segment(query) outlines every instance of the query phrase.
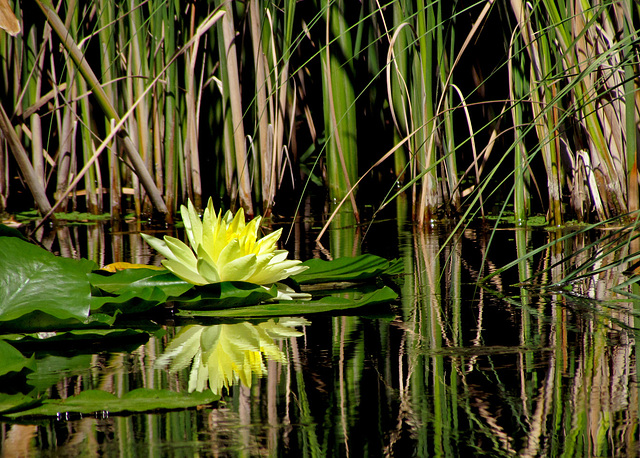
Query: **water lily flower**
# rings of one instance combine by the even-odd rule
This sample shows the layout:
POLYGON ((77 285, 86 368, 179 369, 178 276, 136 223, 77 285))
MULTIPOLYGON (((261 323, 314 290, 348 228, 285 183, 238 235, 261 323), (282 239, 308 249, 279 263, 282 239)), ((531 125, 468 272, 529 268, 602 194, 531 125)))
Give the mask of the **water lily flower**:
POLYGON ((280 362, 286 362, 286 356, 273 339, 303 336, 293 327, 309 324, 302 318, 281 318, 278 323, 272 320, 255 325, 248 322, 208 326, 192 325, 184 327, 168 346, 163 354, 156 360, 155 367, 159 369, 168 368, 169 372, 175 372, 186 368, 191 364, 188 386, 189 392, 204 390, 208 385, 214 394, 220 394, 223 388, 228 388, 239 381, 246 387, 251 387, 253 375, 263 376, 267 374, 264 359, 280 362))
POLYGON ((245 281, 260 285, 269 285, 306 270, 306 266, 300 265, 301 261, 287 259, 288 251, 275 249, 283 229, 277 230, 262 238, 258 239, 261 217, 259 216, 247 223, 242 208, 234 215, 228 210, 223 217, 221 212, 216 213, 210 198, 201 221, 190 199, 187 207, 181 205, 181 213, 189 245, 174 237, 166 236, 162 240, 146 234, 141 234, 145 241, 167 259, 162 261, 163 266, 185 281, 198 285, 202 285, 224 281, 245 281))

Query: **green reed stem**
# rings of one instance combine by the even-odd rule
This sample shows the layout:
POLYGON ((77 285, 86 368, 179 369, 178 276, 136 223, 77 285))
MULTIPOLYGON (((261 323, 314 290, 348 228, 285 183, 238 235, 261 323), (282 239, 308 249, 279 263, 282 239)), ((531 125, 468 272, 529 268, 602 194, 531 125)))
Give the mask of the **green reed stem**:
POLYGON ((628 172, 627 183, 628 194, 627 199, 627 207, 630 212, 640 209, 640 200, 638 182, 638 150, 637 145, 636 98, 636 80, 638 73, 637 54, 634 50, 631 44, 637 37, 637 31, 634 26, 633 22, 629 16, 633 11, 633 2, 628 0, 623 3, 623 11, 628 13, 624 15, 624 38, 625 44, 623 50, 624 62, 624 75, 625 79, 624 84, 625 108, 625 145, 627 160, 627 168, 628 172))
POLYGON ((221 4, 226 12, 222 19, 219 30, 220 59, 225 62, 222 78, 224 89, 223 99, 228 107, 230 117, 225 132, 228 137, 228 143, 233 145, 233 151, 235 159, 234 170, 237 181, 240 205, 244 208, 246 214, 250 216, 254 214, 251 192, 250 170, 245 142, 244 125, 239 74, 238 54, 236 46, 233 7, 233 2, 226 1, 221 4))
MULTIPOLYGON (((42 0, 36 0, 38 5, 45 15, 48 22, 59 37, 77 67, 87 82, 98 102, 108 118, 112 118, 118 123, 120 118, 103 89, 90 66, 75 42, 55 11, 47 4, 42 0)), ((127 156, 131 162, 134 170, 140 179, 151 199, 156 209, 165 215, 169 215, 166 205, 140 155, 137 151, 130 137, 126 133, 123 138, 123 142, 127 156)))
MULTIPOLYGON (((339 200, 348 194, 357 180, 358 167, 357 146, 357 121, 355 107, 353 48, 350 32, 344 16, 344 2, 338 1, 326 6, 326 47, 322 57, 325 134, 327 138, 327 178, 330 197, 335 200, 339 200)), ((353 192, 350 197, 354 214, 358 217, 358 211, 353 192)))
POLYGON ((40 179, 35 172, 31 164, 28 154, 21 143, 2 105, 0 105, 0 130, 5 138, 6 138, 12 153, 28 186, 41 213, 46 213, 50 211, 51 207, 40 179))

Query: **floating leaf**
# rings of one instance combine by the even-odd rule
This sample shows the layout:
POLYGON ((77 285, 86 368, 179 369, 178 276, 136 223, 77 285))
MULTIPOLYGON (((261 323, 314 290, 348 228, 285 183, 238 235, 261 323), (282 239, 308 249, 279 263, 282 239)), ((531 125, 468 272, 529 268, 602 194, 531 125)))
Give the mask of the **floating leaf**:
POLYGON ((310 268, 302 273, 290 277, 300 284, 308 284, 328 282, 355 281, 362 281, 377 277, 385 273, 395 274, 399 273, 397 263, 392 263, 385 259, 371 254, 366 254, 355 257, 344 257, 329 261, 318 259, 311 259, 301 264, 310 268), (389 272, 388 271, 393 267, 393 271, 389 272))
POLYGON ((165 410, 190 408, 211 403, 220 399, 220 395, 214 395, 210 390, 188 394, 175 392, 167 390, 159 390, 143 388, 138 388, 125 394, 120 398, 103 390, 87 390, 63 400, 44 400, 41 406, 28 410, 9 414, 10 417, 25 416, 56 416, 60 413, 72 412, 86 414, 98 412, 106 412, 110 414, 126 412, 140 412, 151 411, 160 409, 165 410))
POLYGON ((35 369, 35 362, 33 357, 27 358, 18 350, 13 346, 4 340, 0 340, 0 376, 4 375, 11 372, 21 372, 24 368, 35 369))
POLYGON ((166 270, 136 268, 119 271, 114 274, 92 273, 88 276, 92 286, 101 291, 94 291, 92 299, 92 310, 99 310, 104 313, 114 312, 118 310, 124 313, 138 313, 146 311, 162 303, 166 302, 169 298, 174 296, 178 297, 193 288, 192 284, 185 282, 166 270))
POLYGON ((199 316, 204 317, 256 317, 311 314, 338 311, 385 303, 395 300, 399 296, 390 288, 386 286, 368 293, 362 294, 355 298, 328 296, 320 299, 308 301, 286 301, 220 310, 199 310, 195 311, 181 310, 177 313, 178 316, 189 317, 199 316))
POLYGON ((245 282, 221 282, 196 287, 165 270, 161 271, 142 269, 122 270, 112 275, 95 273, 88 275, 92 285, 107 294, 103 296, 93 295, 93 308, 105 311, 118 309, 125 313, 136 313, 144 311, 170 300, 177 302, 179 308, 194 309, 216 309, 252 305, 277 297, 277 288, 273 287, 269 289, 259 285, 245 282))
POLYGON ((203 310, 222 309, 254 305, 264 301, 273 299, 277 297, 277 287, 273 286, 268 289, 262 286, 250 283, 233 281, 235 282, 224 282, 216 283, 196 288, 197 294, 189 298, 183 297, 176 299, 180 301, 179 308, 185 310, 203 310))
POLYGON ((161 289, 165 296, 179 296, 193 287, 193 285, 180 279, 165 269, 160 270, 151 268, 137 268, 131 269, 120 270, 113 274, 105 274, 96 272, 89 274, 91 285, 111 294, 121 294, 131 291, 139 291, 145 288, 156 288, 161 289))
POLYGON ((86 274, 98 266, 91 261, 83 260, 79 261, 66 258, 58 257, 39 247, 14 237, 0 237, 0 322, 14 320, 33 312, 42 312, 61 320, 71 319, 86 323, 90 309, 90 286, 86 274))
POLYGON ((20 393, 12 394, 0 393, 0 417, 6 415, 6 413, 20 411, 31 408, 40 403, 41 401, 31 396, 20 393))

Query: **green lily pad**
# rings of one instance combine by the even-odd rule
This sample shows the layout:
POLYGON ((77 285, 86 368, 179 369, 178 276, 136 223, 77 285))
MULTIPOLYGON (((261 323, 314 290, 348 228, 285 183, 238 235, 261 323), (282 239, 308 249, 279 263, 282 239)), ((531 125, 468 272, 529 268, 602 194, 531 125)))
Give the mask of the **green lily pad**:
POLYGON ((301 264, 310 268, 305 271, 290 278, 301 284, 308 284, 330 282, 353 281, 363 281, 371 279, 384 274, 395 274, 399 273, 398 264, 377 256, 369 254, 365 254, 355 257, 344 257, 329 261, 318 259, 312 259, 304 262, 301 264))
POLYGON ((72 347, 76 353, 80 349, 89 352, 93 352, 96 348, 88 348, 92 346, 105 346, 109 344, 124 345, 128 346, 134 343, 136 347, 148 341, 149 333, 145 331, 136 329, 80 329, 64 332, 59 332, 49 337, 43 338, 32 335, 24 335, 16 336, 12 343, 22 349, 26 348, 36 350, 43 350, 60 349, 65 350, 72 347))
POLYGON ((90 307, 90 286, 86 274, 97 267, 94 262, 86 260, 75 260, 56 256, 46 250, 15 237, 0 237, 0 322, 15 320, 33 312, 41 312, 61 320, 77 320, 84 323, 88 318, 90 307))
POLYGON ((98 310, 109 313, 118 310, 124 313, 137 313, 146 311, 160 304, 170 301, 176 302, 179 308, 190 309, 216 309, 252 305, 275 298, 277 294, 276 288, 267 289, 261 286, 246 282, 221 282, 197 287, 179 278, 172 273, 165 270, 161 271, 148 269, 125 269, 114 274, 90 273, 89 277, 91 284, 100 291, 94 291, 93 300, 93 310, 98 310))
POLYGON ((0 393, 0 417, 5 415, 6 413, 24 410, 27 409, 32 408, 40 403, 40 400, 35 398, 32 396, 20 393, 12 394, 0 393))
POLYGON ((4 375, 11 372, 19 372, 26 368, 33 370, 35 367, 35 361, 33 357, 27 358, 16 348, 4 340, 0 340, 0 376, 4 375))
POLYGON ((277 288, 274 286, 269 289, 267 289, 262 286, 246 282, 235 281, 216 283, 199 287, 194 290, 194 296, 183 297, 173 299, 179 302, 178 307, 182 310, 203 310, 222 309, 254 305, 264 301, 274 299, 277 295, 277 288))
POLYGON ((212 403, 220 399, 220 395, 215 395, 209 390, 191 393, 179 393, 167 390, 162 390, 139 388, 126 393, 121 398, 102 390, 86 390, 76 395, 63 400, 54 400, 48 399, 43 401, 42 405, 25 411, 10 413, 8 417, 29 416, 56 416, 60 413, 72 412, 87 414, 98 412, 108 412, 109 414, 129 412, 141 412, 159 410, 185 409, 212 403))
POLYGON ((167 296, 179 296, 195 286, 181 279, 166 270, 136 268, 134 269, 124 269, 112 274, 96 272, 89 274, 89 278, 92 285, 108 293, 115 294, 120 294, 130 291, 138 291, 148 288, 158 288, 167 296))
POLYGON ((89 280, 94 288, 92 299, 92 311, 99 310, 103 313, 114 313, 118 311, 125 313, 139 313, 147 311, 167 301, 171 297, 179 297, 195 286, 180 279, 170 272, 164 270, 140 269, 126 269, 113 274, 93 272, 88 275, 89 280))
POLYGON ((251 306, 239 307, 221 310, 180 310, 176 315, 184 317, 254 317, 277 316, 305 315, 315 313, 322 313, 347 310, 367 306, 387 303, 394 300, 399 296, 390 288, 385 286, 379 289, 353 297, 328 296, 320 299, 308 301, 283 301, 272 303, 267 303, 251 306))

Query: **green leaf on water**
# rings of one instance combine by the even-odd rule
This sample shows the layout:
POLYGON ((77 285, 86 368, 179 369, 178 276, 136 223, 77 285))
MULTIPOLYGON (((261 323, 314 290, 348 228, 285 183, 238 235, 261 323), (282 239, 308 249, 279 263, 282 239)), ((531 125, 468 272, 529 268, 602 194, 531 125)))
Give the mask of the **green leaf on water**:
POLYGON ((182 310, 202 310, 223 309, 246 306, 251 306, 267 300, 274 299, 277 295, 277 288, 274 286, 268 289, 262 286, 246 282, 235 281, 231 282, 223 282, 202 286, 197 288, 193 296, 176 298, 175 300, 179 302, 178 307, 182 310))
POLYGON ((92 285, 108 293, 115 294, 122 294, 131 291, 142 291, 146 289, 157 289, 163 292, 165 296, 178 296, 194 287, 194 285, 180 279, 170 272, 166 270, 162 270, 139 268, 133 269, 124 269, 112 274, 108 273, 94 272, 88 275, 92 285))
POLYGON ((383 258, 369 254, 366 254, 355 257, 344 257, 329 261, 318 259, 313 259, 303 262, 302 265, 310 267, 305 271, 290 278, 301 284, 308 284, 329 282, 352 281, 362 281, 371 279, 384 274, 396 274, 400 272, 397 262, 391 262, 383 258))
POLYGON ((33 370, 35 369, 35 361, 33 357, 27 358, 16 348, 4 340, 0 340, 0 376, 4 375, 11 372, 19 372, 26 368, 33 370))
POLYGON ((139 313, 147 311, 165 302, 172 297, 179 297, 195 286, 180 279, 173 274, 165 270, 155 270, 154 269, 124 269, 113 274, 98 272, 93 272, 88 275, 90 283, 94 288, 92 299, 92 310, 99 310, 103 313, 114 313, 118 311, 125 313, 139 313))
POLYGON ((98 266, 93 262, 86 260, 75 260, 56 256, 46 250, 15 237, 0 237, 0 322, 15 320, 33 312, 41 312, 61 320, 77 320, 81 322, 87 321, 90 309, 90 297, 91 289, 86 274, 98 266))
POLYGON ((7 413, 12 412, 20 411, 31 408, 40 403, 40 400, 32 396, 19 393, 14 394, 0 393, 0 417, 5 416, 7 413))
POLYGON ((35 370, 27 375, 26 382, 38 392, 44 392, 51 387, 62 381, 67 377, 84 375, 85 376, 90 376, 93 355, 89 353, 72 356, 47 355, 39 353, 36 362, 36 366, 35 370))
POLYGON ((25 411, 10 413, 8 417, 31 416, 56 416, 60 413, 69 412, 87 414, 98 412, 108 412, 109 414, 129 412, 141 412, 159 410, 184 409, 212 403, 220 399, 220 395, 215 395, 209 390, 201 392, 181 393, 165 390, 142 388, 137 388, 119 397, 103 390, 87 390, 63 400, 57 399, 53 400, 49 399, 43 401, 42 405, 25 411))
POLYGON ((390 288, 386 286, 368 293, 360 294, 349 293, 344 295, 353 297, 329 296, 314 300, 306 301, 281 301, 273 303, 265 303, 252 306, 239 307, 221 310, 180 310, 176 315, 186 317, 257 317, 302 315, 349 310, 361 307, 389 303, 399 296, 390 288))
POLYGON ((172 273, 165 270, 161 271, 148 269, 125 269, 114 274, 90 273, 89 277, 91 284, 100 291, 94 291, 93 302, 93 309, 108 313, 118 310, 124 313, 137 313, 146 311, 160 304, 170 301, 176 302, 179 308, 190 309, 215 309, 253 305, 265 300, 270 300, 277 296, 276 287, 268 289, 258 285, 245 282, 221 282, 197 287, 177 277, 172 273))

